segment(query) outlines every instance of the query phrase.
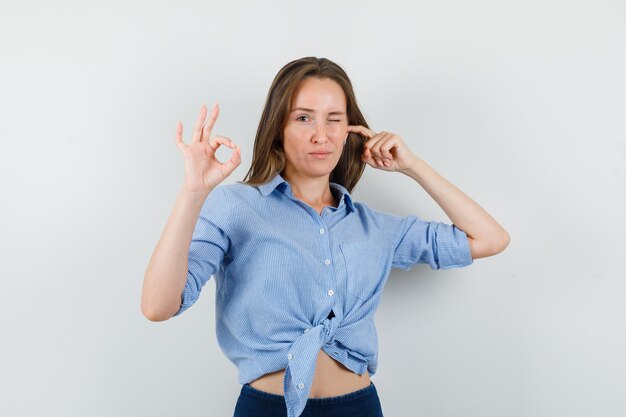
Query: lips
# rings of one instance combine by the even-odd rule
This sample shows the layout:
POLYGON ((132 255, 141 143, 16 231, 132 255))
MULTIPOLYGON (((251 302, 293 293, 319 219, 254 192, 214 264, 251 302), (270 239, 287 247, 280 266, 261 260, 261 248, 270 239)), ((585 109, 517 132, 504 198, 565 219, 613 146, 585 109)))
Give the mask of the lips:
POLYGON ((328 159, 331 152, 330 152, 318 151, 320 152, 316 152, 310 153, 316 160, 324 160, 328 159))

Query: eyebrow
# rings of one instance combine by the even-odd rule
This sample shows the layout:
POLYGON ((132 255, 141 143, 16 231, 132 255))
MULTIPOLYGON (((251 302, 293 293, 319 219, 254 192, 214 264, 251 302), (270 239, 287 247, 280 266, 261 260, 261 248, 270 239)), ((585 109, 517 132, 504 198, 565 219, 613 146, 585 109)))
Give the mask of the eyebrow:
MULTIPOLYGON (((298 110, 310 112, 315 113, 315 110, 301 107, 297 107, 293 109, 292 108, 291 112, 298 110)), ((331 112, 328 113, 330 114, 345 115, 345 112, 337 111, 333 111, 331 112)))

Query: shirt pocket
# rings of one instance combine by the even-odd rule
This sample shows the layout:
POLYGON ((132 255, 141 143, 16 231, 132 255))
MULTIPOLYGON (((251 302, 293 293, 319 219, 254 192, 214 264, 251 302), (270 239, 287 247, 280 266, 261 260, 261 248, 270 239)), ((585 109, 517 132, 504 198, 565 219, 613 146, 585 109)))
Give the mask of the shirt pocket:
POLYGON ((357 242, 348 242, 339 245, 346 268, 346 291, 350 294, 362 300, 367 300, 374 294, 382 277, 382 269, 384 265, 384 261, 381 257, 381 248, 378 244, 368 241, 359 241, 357 242))

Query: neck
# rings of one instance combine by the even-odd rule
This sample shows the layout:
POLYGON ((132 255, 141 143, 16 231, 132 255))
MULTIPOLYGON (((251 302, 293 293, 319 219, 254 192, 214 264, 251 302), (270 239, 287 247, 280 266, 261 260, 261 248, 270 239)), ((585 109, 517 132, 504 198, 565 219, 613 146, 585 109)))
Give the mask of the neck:
POLYGON ((330 204, 335 205, 334 201, 335 199, 330 189, 329 174, 324 176, 316 177, 311 177, 292 174, 285 172, 286 173, 281 175, 290 185, 293 196, 311 205, 326 205, 330 204))

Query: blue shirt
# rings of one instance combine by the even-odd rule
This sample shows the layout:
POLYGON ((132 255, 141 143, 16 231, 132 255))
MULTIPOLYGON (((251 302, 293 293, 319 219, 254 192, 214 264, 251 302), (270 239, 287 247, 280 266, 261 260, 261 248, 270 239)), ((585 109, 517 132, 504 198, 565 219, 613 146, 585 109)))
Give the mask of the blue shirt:
POLYGON ((320 213, 292 195, 290 184, 277 173, 271 181, 255 187, 241 182, 218 185, 208 196, 202 208, 193 233, 188 258, 188 276, 179 310, 174 316, 180 315, 196 301, 209 278, 214 276, 216 284, 216 337, 221 350, 238 369, 238 383, 248 383, 268 373, 286 369, 283 384, 288 417, 298 417, 304 409, 313 379, 319 348, 357 374, 376 374, 378 346, 374 317, 390 269, 410 270, 415 263, 428 263, 432 269, 458 268, 472 264, 467 235, 453 225, 421 219, 413 215, 403 217, 375 210, 360 202, 353 202, 346 188, 336 183, 330 183, 331 191, 339 200, 338 207, 326 206, 320 213))

